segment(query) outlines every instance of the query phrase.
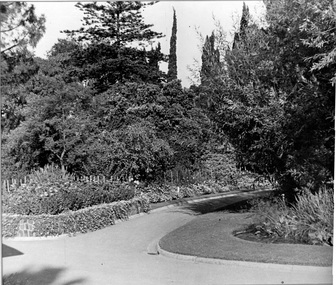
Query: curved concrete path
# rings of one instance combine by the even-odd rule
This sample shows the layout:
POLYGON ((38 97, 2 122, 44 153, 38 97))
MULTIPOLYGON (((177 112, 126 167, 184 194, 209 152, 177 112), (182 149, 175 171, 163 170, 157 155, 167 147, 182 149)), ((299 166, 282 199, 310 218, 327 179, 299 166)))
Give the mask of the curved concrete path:
MULTIPOLYGON (((332 268, 312 268, 285 266, 270 266, 259 264, 259 266, 250 266, 246 263, 241 262, 228 262, 224 264, 211 264, 200 262, 196 259, 192 261, 175 259, 156 254, 156 245, 160 238, 175 229, 194 219, 196 213, 183 207, 158 209, 150 214, 143 215, 101 230, 73 237, 64 237, 57 239, 33 241, 23 241, 3 240, 8 252, 14 253, 3 258, 3 274, 17 273, 17 278, 30 281, 21 284, 63 285, 86 284, 95 285, 104 284, 142 284, 146 285, 187 284, 197 285, 234 284, 314 284, 332 283, 332 268)), ((223 197, 216 200, 210 200, 213 205, 218 206, 228 198, 223 197)))

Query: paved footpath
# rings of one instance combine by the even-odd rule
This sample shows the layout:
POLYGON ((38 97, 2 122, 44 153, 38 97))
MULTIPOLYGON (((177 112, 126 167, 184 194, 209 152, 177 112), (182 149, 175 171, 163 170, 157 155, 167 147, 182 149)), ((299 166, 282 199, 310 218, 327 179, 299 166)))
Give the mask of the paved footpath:
MULTIPOLYGON (((155 254, 155 246, 161 237, 195 218, 195 212, 185 207, 181 206, 172 208, 158 209, 149 214, 143 215, 101 230, 72 237, 63 237, 56 239, 20 241, 16 240, 3 240, 3 244, 16 255, 3 257, 3 274, 17 273, 20 278, 30 280, 24 285, 68 285, 81 284, 100 285, 118 284, 154 285, 179 284, 183 285, 248 284, 317 284, 332 283, 332 268, 278 266, 280 267, 263 265, 253 266, 243 262, 235 262, 224 264, 210 264, 187 260, 180 260, 155 254)), ((209 203, 217 204, 213 198, 209 203)), ((227 198, 218 198, 223 202, 227 198)))

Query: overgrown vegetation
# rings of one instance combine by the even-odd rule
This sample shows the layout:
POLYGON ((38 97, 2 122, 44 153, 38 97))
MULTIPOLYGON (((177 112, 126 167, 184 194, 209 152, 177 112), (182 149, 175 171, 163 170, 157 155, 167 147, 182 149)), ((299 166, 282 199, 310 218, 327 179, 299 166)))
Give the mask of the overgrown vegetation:
POLYGON ((241 21, 233 44, 227 42, 221 29, 217 31, 216 44, 222 59, 218 65, 218 51, 207 41, 208 50, 203 53, 206 63, 213 62, 212 69, 207 66, 207 73, 202 74, 202 85, 198 86, 199 101, 210 114, 218 129, 227 136, 235 149, 239 165, 259 174, 271 177, 277 182, 282 191, 286 191, 286 199, 295 201, 295 189, 302 189, 308 185, 313 192, 333 181, 334 155, 334 112, 335 100, 333 83, 335 79, 335 8, 331 0, 316 2, 310 0, 300 1, 286 1, 281 2, 265 1, 266 17, 262 27, 250 16, 248 8, 244 5, 241 21))
MULTIPOLYGON (((252 175, 244 175, 241 177, 235 177, 234 183, 229 180, 228 182, 211 180, 200 181, 183 185, 156 183, 146 184, 132 181, 128 182, 113 181, 109 180, 91 181, 81 181, 72 175, 56 166, 46 166, 42 169, 36 170, 26 177, 26 183, 21 185, 12 184, 8 191, 3 191, 2 197, 3 209, 3 213, 25 215, 39 215, 43 214, 52 215, 58 215, 70 211, 75 211, 102 204, 120 201, 126 201, 136 198, 143 198, 147 199, 149 203, 154 203, 174 200, 176 199, 201 195, 225 192, 235 189, 244 188, 253 189, 256 178, 252 175)), ((257 185, 269 187, 269 184, 259 184, 257 185)))
POLYGON ((253 222, 244 232, 250 232, 259 237, 273 242, 279 240, 286 242, 297 242, 309 244, 328 245, 333 245, 333 224, 334 202, 333 189, 323 188, 317 194, 312 194, 310 189, 305 189, 302 194, 298 196, 295 204, 286 204, 284 197, 276 196, 254 200, 248 202, 252 207, 249 209, 254 213, 253 222))
MULTIPOLYGON (((180 191, 145 188, 143 192, 153 201, 210 192, 220 185, 239 183, 239 174, 243 170, 267 179, 285 194, 286 203, 294 203, 297 211, 286 207, 280 210, 300 224, 300 236, 315 235, 325 243, 331 232, 330 223, 313 223, 318 229, 307 229, 303 225, 313 221, 330 220, 326 210, 321 212, 308 208, 308 201, 318 201, 314 209, 330 204, 321 202, 327 196, 334 179, 334 91, 336 62, 335 7, 333 0, 286 0, 278 2, 265 0, 266 15, 262 26, 250 16, 248 7, 244 3, 242 17, 233 42, 228 43, 221 28, 205 38, 200 71, 201 85, 183 88, 175 75, 170 77, 160 70, 160 63, 169 59, 161 52, 161 45, 151 46, 163 34, 152 31, 152 25, 144 23, 141 10, 152 3, 130 2, 83 3, 76 6, 86 12, 82 29, 66 32, 69 37, 56 43, 49 52, 47 59, 36 58, 27 48, 35 45, 44 33, 44 17, 37 18, 32 7, 22 3, 1 3, 1 20, 16 33, 16 44, 11 44, 11 36, 1 29, 1 37, 2 137, 2 178, 19 178, 52 163, 74 175, 102 175, 123 181, 118 184, 107 183, 99 185, 74 182, 67 175, 58 180, 52 177, 36 182, 31 182, 4 196, 4 209, 9 212, 58 214, 94 205, 136 197, 134 189, 124 182, 135 179, 146 185, 160 184, 167 181, 166 174, 170 171, 181 177, 188 176, 187 183, 177 183, 180 191), (206 176, 190 185, 200 173, 206 176)), ((283 223, 295 223, 289 218, 280 218, 283 223)), ((177 30, 177 22, 173 21, 173 31, 177 30)), ((177 62, 169 62, 175 71, 177 62)), ((269 204, 261 204, 267 211, 269 204)), ((243 184, 249 179, 242 178, 243 184)))
POLYGON ((96 205, 131 199, 135 197, 135 185, 130 183, 114 182, 109 181, 98 183, 92 183, 76 181, 73 177, 60 169, 47 167, 47 168, 35 171, 28 176, 28 182, 18 187, 13 186, 8 192, 4 191, 2 196, 3 208, 4 213, 27 215, 38 215, 42 214, 57 215, 69 211, 75 211, 96 205))

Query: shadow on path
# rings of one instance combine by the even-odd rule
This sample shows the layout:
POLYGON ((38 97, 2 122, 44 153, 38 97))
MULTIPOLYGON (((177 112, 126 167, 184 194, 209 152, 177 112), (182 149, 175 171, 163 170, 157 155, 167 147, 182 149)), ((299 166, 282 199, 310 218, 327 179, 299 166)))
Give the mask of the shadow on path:
POLYGON ((23 255, 23 253, 12 247, 8 246, 4 244, 2 244, 2 256, 3 258, 13 256, 19 255, 23 255))
POLYGON ((217 199, 199 202, 185 205, 183 208, 189 210, 193 211, 195 214, 199 214, 199 215, 208 213, 216 211, 225 210, 225 208, 231 205, 244 201, 248 200, 248 198, 246 197, 237 196, 233 197, 224 197, 217 199))
POLYGON ((11 284, 20 285, 50 285, 55 283, 63 285, 70 285, 81 284, 86 280, 83 278, 78 278, 70 281, 66 281, 63 283, 56 282, 60 275, 65 269, 63 268, 55 268, 47 267, 36 272, 31 271, 27 269, 23 270, 23 271, 3 276, 2 283, 4 285, 13 285, 11 284))
POLYGON ((251 206, 250 204, 246 203, 249 199, 258 198, 269 195, 270 193, 266 192, 262 193, 247 195, 241 195, 237 194, 237 196, 229 197, 221 197, 214 199, 198 202, 187 204, 176 210, 179 211, 185 211, 191 213, 189 214, 198 215, 206 214, 211 212, 220 211, 239 212, 249 210, 251 206))

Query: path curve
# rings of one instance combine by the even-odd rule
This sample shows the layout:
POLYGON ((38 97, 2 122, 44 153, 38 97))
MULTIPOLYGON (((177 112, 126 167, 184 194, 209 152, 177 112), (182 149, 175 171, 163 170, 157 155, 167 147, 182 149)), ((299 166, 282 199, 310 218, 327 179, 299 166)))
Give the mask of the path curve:
MULTIPOLYGON (((321 268, 317 271, 309 271, 284 268, 270 268, 266 266, 258 268, 249 268, 238 263, 216 264, 198 263, 197 258, 193 261, 173 259, 165 256, 156 254, 156 243, 165 235, 195 218, 196 213, 181 206, 172 208, 167 208, 154 211, 150 214, 143 215, 125 222, 97 231, 72 237, 65 237, 60 239, 31 241, 15 241, 7 240, 3 241, 7 248, 13 249, 14 255, 3 258, 3 274, 17 273, 17 277, 31 281, 23 284, 63 285, 82 284, 98 285, 113 284, 161 285, 172 284, 190 285, 243 284, 274 284, 331 283, 331 268, 321 268)), ((225 197, 210 201, 215 204, 225 197)))

